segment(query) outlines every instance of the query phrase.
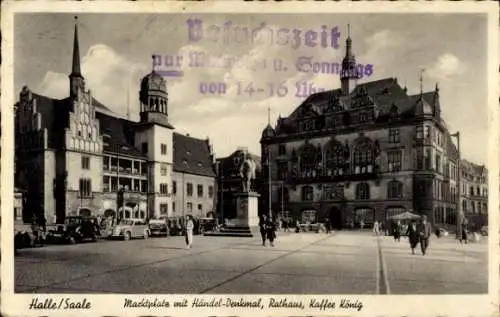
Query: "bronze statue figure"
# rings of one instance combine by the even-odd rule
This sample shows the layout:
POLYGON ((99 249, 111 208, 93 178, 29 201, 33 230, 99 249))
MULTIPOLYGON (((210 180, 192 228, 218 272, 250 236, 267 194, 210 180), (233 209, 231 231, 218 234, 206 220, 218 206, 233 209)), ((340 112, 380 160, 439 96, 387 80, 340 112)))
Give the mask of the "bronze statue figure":
POLYGON ((243 158, 243 162, 240 166, 240 175, 242 183, 242 192, 250 192, 251 190, 251 180, 256 178, 255 177, 255 172, 256 164, 248 154, 245 154, 243 158))

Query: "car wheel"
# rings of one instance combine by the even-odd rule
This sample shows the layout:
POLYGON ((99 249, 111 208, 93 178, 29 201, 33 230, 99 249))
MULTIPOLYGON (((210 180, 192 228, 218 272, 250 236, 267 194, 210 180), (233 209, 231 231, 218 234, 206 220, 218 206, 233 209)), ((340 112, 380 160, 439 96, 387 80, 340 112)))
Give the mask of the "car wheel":
POLYGON ((131 236, 130 232, 126 232, 124 236, 124 240, 126 241, 130 240, 131 236))

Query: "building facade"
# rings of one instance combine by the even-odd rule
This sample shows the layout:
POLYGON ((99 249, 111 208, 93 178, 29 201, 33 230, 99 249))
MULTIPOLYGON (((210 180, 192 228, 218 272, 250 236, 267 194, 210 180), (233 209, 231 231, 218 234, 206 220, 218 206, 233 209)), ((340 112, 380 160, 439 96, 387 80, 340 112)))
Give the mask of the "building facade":
POLYGON ((216 194, 216 176, 214 168, 214 158, 210 144, 208 139, 204 140, 193 138, 188 135, 183 135, 174 133, 174 171, 172 179, 172 192, 173 196, 172 215, 177 216, 191 215, 200 218, 213 216, 215 214, 216 194))
MULTIPOLYGON (((406 211, 428 215, 430 222, 455 224, 458 205, 458 166, 459 154, 441 114, 438 85, 433 91, 409 95, 406 88, 400 86, 395 78, 390 78, 358 84, 360 76, 352 49, 352 39, 348 37, 346 43, 346 54, 343 60, 340 79, 341 88, 312 94, 287 117, 278 119, 274 127, 268 124, 262 133, 261 142, 263 179, 267 181, 268 161, 271 166, 271 198, 272 212, 277 215, 282 208, 291 216, 301 221, 322 221, 327 218, 338 228, 372 224, 375 220, 384 221, 396 214, 406 211)), ((262 192, 263 200, 270 201, 266 190, 262 192)))
POLYGON ((472 226, 479 227, 488 223, 488 169, 483 165, 479 165, 463 159, 461 162, 461 203, 462 209, 466 217, 472 221, 472 226))
MULTIPOLYGON (((56 100, 34 93, 26 86, 21 90, 19 102, 15 105, 16 111, 15 127, 16 185, 26 190, 23 220, 29 221, 34 213, 44 217, 48 223, 63 221, 67 215, 115 216, 119 218, 151 218, 172 216, 173 212, 172 181, 174 177, 174 127, 170 124, 168 116, 168 96, 166 82, 163 77, 153 71, 142 79, 139 92, 140 108, 140 120, 136 122, 120 117, 95 99, 85 85, 85 80, 81 73, 77 24, 75 25, 72 70, 69 76, 69 97, 61 100, 56 100)), ((209 152, 203 159, 203 164, 211 165, 212 158, 209 152)))

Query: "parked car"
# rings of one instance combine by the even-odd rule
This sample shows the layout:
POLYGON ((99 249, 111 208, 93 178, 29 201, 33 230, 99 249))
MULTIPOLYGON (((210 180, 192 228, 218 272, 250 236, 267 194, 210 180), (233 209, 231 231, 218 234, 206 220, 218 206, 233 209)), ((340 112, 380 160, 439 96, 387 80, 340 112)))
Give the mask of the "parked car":
POLYGON ((216 231, 217 227, 216 219, 212 218, 200 218, 199 220, 200 234, 202 234, 205 232, 210 231, 216 231))
POLYGON ((125 240, 129 240, 135 238, 141 237, 146 239, 150 236, 150 232, 147 224, 144 219, 136 219, 132 218, 130 219, 126 219, 122 220, 119 224, 114 227, 112 233, 111 238, 121 238, 125 240))
POLYGON ((165 219, 150 219, 148 224, 149 232, 151 236, 168 236, 168 231, 167 220, 165 219))
POLYGON ((479 233, 483 236, 488 236, 488 226, 483 226, 479 231, 479 233))
POLYGON ((93 217, 74 216, 70 216, 65 219, 64 224, 57 224, 47 232, 46 241, 49 242, 56 243, 60 242, 73 244, 82 242, 88 240, 95 242, 100 234, 97 218, 93 217))
POLYGON ((438 238, 443 237, 445 237, 449 235, 449 233, 445 228, 441 227, 435 230, 435 234, 438 238))
POLYGON ((15 231, 14 237, 15 249, 30 248, 39 246, 43 246, 45 240, 43 235, 39 234, 38 239, 34 234, 32 230, 32 226, 27 224, 23 224, 21 225, 15 225, 14 231, 15 231))

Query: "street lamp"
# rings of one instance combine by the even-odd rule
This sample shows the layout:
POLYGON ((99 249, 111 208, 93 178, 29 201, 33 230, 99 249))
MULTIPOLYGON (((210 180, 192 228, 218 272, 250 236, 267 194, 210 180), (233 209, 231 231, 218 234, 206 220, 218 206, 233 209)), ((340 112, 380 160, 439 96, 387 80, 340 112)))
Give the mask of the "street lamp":
POLYGON ((272 192, 271 173, 271 155, 269 147, 267 151, 268 173, 268 183, 269 183, 268 187, 269 193, 268 192, 269 198, 268 202, 269 208, 269 218, 272 219, 272 192))
POLYGON ((458 131, 455 133, 450 135, 451 137, 455 137, 457 141, 457 149, 458 153, 457 166, 457 199, 456 205, 457 203, 456 210, 456 237, 459 239, 462 233, 462 221, 463 211, 461 211, 461 165, 460 142, 460 132, 458 131))

